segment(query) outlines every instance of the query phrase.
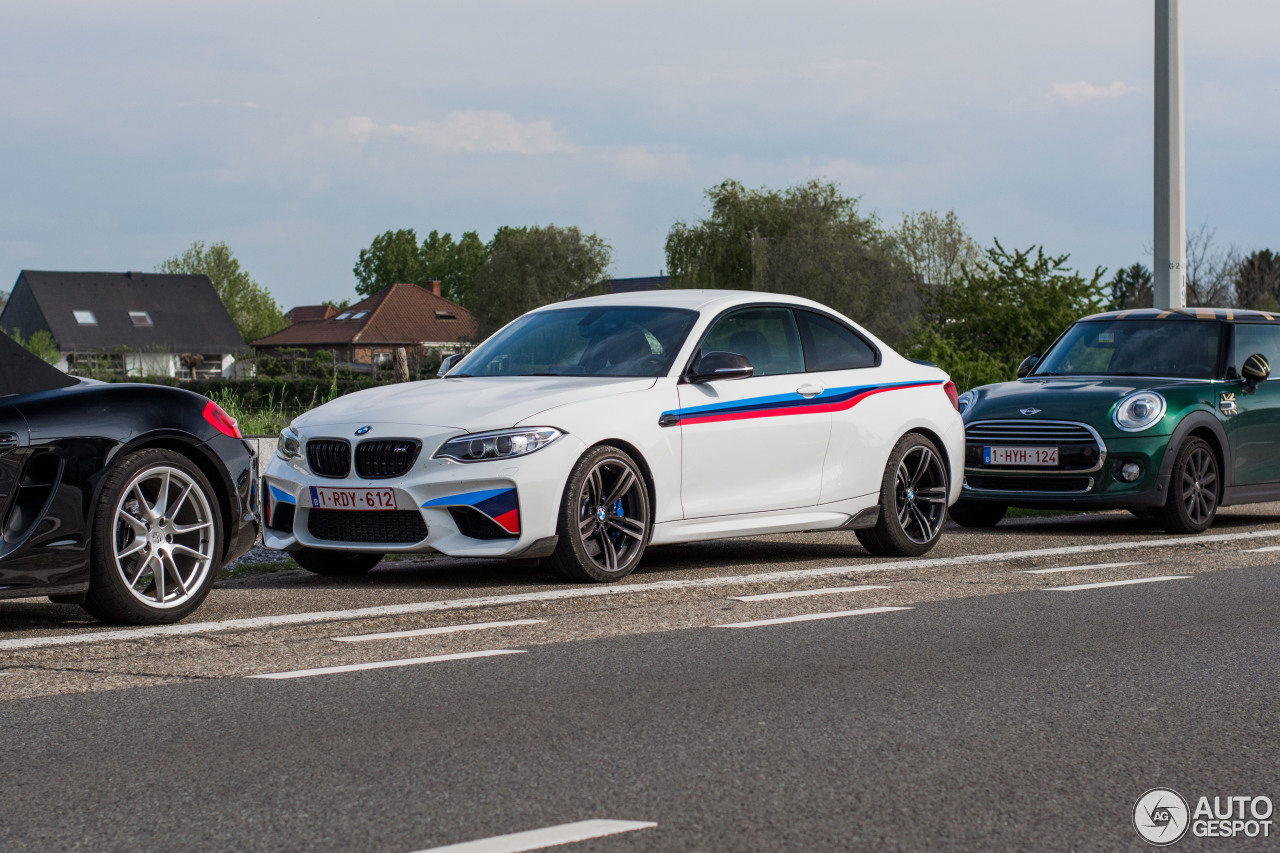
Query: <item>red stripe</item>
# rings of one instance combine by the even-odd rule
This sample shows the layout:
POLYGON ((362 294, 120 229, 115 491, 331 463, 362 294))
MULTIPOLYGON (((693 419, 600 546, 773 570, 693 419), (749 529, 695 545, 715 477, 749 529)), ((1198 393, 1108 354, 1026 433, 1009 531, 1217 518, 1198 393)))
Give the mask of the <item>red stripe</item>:
POLYGON ((680 421, 681 425, 688 424, 712 423, 736 420, 830 412, 845 411, 852 408, 867 397, 884 392, 931 386, 939 383, 929 382, 922 382, 909 385, 882 388, 870 390, 842 402, 740 412, 717 415, 713 414, 704 416, 682 417, 680 421))
POLYGON ((509 511, 493 519, 498 524, 509 533, 520 533, 520 526, 518 508, 509 511))

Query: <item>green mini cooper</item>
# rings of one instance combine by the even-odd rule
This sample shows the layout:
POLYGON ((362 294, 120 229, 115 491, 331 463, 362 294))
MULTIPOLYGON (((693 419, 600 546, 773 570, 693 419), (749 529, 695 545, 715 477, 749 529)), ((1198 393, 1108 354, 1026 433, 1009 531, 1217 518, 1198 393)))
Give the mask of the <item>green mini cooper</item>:
POLYGON ((1051 509, 1124 509, 1153 517, 1170 532, 1200 532, 1211 525, 1219 506, 1280 499, 1280 381, 1268 381, 1271 359, 1280 353, 1280 315, 1232 309, 1140 309, 1094 315, 1076 322, 1041 355, 1030 355, 1019 368, 1017 381, 978 387, 960 396, 959 403, 966 426, 965 480, 960 501, 951 508, 952 519, 963 526, 988 527, 999 523, 1009 506, 1051 509))

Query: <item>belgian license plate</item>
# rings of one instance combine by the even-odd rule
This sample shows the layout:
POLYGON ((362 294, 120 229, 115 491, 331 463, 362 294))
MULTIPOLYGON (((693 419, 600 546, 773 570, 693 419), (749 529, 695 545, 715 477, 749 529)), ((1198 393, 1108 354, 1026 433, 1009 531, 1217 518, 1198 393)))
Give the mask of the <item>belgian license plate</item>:
POLYGON ((984 447, 984 464, 989 465, 1016 466, 1057 466, 1059 461, 1059 447, 984 447))
POLYGON ((311 486, 310 491, 313 508, 345 510, 396 510, 397 506, 395 490, 390 488, 382 489, 342 488, 321 487, 311 486))

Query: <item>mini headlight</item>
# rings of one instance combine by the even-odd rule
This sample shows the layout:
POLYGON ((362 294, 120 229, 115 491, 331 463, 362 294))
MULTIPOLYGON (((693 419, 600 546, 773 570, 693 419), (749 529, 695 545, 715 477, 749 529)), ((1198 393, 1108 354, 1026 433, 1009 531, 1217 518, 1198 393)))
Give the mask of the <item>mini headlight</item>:
POLYGON ((281 431, 277 449, 277 455, 286 460, 294 459, 300 456, 301 452, 301 440, 297 433, 290 427, 287 427, 281 431))
POLYGON ((1113 423, 1122 430, 1132 432, 1144 430, 1158 422, 1163 416, 1166 410, 1166 400, 1159 394, 1148 390, 1130 395, 1117 403, 1113 413, 1113 423))
POLYGON ((474 462, 517 457, 537 451, 558 439, 563 433, 555 428, 545 427, 506 430, 460 436, 448 441, 437 450, 432 458, 449 458, 461 462, 474 462))
POLYGON ((976 394, 972 389, 959 395, 957 403, 958 409, 962 416, 976 399, 976 394))

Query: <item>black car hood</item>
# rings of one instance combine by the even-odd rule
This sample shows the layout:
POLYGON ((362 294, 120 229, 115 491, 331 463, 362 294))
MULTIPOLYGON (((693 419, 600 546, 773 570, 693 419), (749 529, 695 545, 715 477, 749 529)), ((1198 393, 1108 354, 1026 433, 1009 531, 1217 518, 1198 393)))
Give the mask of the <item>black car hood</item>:
POLYGON ((1071 377, 1036 377, 975 388, 975 400, 965 411, 965 422, 984 419, 1023 418, 1022 409, 1037 409, 1032 414, 1051 420, 1087 420, 1086 413, 1107 412, 1116 401, 1138 390, 1154 390, 1195 384, 1195 380, 1181 380, 1174 378, 1136 377, 1075 376, 1071 377))
POLYGON ((79 380, 70 376, 31 353, 4 334, 0 332, 0 397, 35 393, 63 388, 79 384, 79 380))

